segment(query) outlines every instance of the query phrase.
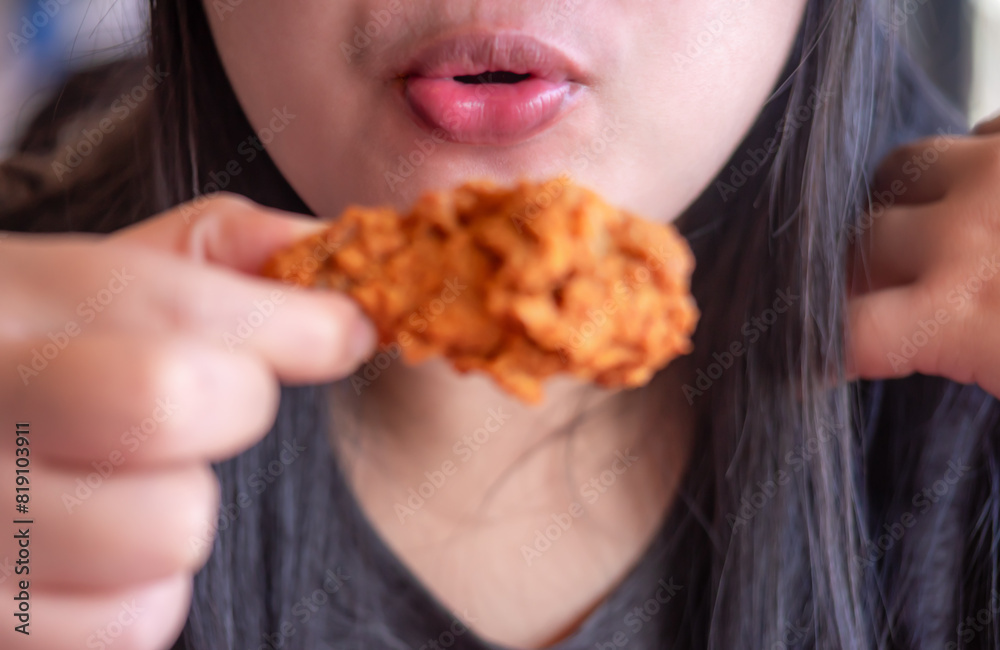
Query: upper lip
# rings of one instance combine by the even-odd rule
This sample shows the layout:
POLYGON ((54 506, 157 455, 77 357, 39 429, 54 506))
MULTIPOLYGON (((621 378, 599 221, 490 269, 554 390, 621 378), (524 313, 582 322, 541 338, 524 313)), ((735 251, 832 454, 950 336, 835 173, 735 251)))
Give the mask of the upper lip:
POLYGON ((491 32, 477 31, 437 39, 420 48, 395 71, 395 78, 417 76, 432 78, 444 78, 504 71, 519 74, 525 74, 548 81, 586 83, 586 74, 582 66, 564 51, 533 36, 517 32, 491 32))

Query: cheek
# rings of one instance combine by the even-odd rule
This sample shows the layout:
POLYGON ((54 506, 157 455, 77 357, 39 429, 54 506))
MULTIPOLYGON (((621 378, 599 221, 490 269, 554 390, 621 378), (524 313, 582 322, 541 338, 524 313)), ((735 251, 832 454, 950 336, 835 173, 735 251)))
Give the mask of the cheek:
POLYGON ((620 94, 619 111, 634 111, 642 136, 640 144, 660 173, 662 192, 646 191, 640 199, 647 212, 661 206, 656 213, 672 219, 702 192, 724 166, 755 121, 778 82, 799 27, 806 0, 757 1, 752 3, 741 0, 734 2, 690 3, 673 8, 660 25, 647 25, 628 59, 641 63, 638 74, 624 75, 628 89, 620 94))
MULTIPOLYGON (((338 126, 356 123, 356 115, 362 111, 365 100, 357 83, 348 76, 348 68, 339 44, 346 36, 343 25, 351 23, 350 3, 303 1, 285 3, 269 2, 244 2, 224 13, 211 9, 214 4, 227 5, 206 0, 206 10, 221 59, 237 98, 255 131, 274 134, 266 144, 268 152, 277 158, 295 158, 303 169, 314 169, 322 164, 324 148, 308 144, 345 136, 336 133, 338 126), (276 121, 276 115, 283 115, 284 119, 276 121)), ((292 178, 302 175, 300 170, 287 170, 286 174, 292 178)))

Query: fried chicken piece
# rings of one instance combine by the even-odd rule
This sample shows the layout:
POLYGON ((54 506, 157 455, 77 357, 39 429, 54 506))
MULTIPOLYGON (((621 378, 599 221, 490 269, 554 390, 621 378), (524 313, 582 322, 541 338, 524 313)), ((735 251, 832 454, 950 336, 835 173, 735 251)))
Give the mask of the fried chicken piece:
POLYGON ((692 349, 690 337, 700 316, 688 289, 694 261, 688 245, 672 226, 652 223, 609 205, 594 193, 563 176, 541 184, 522 182, 511 190, 485 181, 469 182, 453 191, 424 193, 409 214, 401 215, 389 208, 350 207, 329 228, 273 256, 261 274, 305 286, 341 290, 355 299, 376 324, 382 344, 399 343, 405 359, 413 364, 434 355, 445 355, 460 372, 485 371, 503 388, 530 403, 541 401, 543 380, 556 373, 568 373, 606 387, 634 387, 647 383, 656 371, 692 349))

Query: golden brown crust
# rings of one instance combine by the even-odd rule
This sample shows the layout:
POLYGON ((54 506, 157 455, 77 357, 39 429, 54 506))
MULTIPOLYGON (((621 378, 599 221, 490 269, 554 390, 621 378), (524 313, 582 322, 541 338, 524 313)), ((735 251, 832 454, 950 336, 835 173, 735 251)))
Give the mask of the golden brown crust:
POLYGON ((351 207, 326 230, 272 257, 261 274, 304 286, 332 288, 350 294, 377 325, 382 343, 399 342, 406 360, 416 363, 432 355, 445 355, 459 371, 482 370, 490 375, 505 389, 531 403, 542 398, 542 381, 560 371, 609 387, 632 387, 647 383, 655 371, 691 349, 690 337, 699 316, 688 287, 694 262, 690 249, 673 227, 651 223, 606 204, 597 194, 574 184, 565 176, 540 184, 524 182, 509 190, 484 181, 470 182, 452 191, 423 194, 409 214, 400 215, 391 209, 351 207))

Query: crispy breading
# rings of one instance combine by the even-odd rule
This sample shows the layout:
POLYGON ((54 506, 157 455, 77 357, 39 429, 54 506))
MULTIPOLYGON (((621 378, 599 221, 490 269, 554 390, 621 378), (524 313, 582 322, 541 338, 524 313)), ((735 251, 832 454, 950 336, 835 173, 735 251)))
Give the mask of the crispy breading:
POLYGON ((433 355, 445 355, 459 371, 484 370, 508 391, 533 404, 543 398, 542 381, 555 373, 568 373, 607 387, 634 387, 647 383, 656 371, 692 348, 690 339, 699 315, 689 289, 694 260, 688 245, 672 226, 653 223, 611 206, 596 194, 562 176, 544 183, 523 182, 510 189, 485 181, 470 182, 452 191, 424 193, 408 215, 386 208, 349 207, 329 228, 273 256, 261 274, 305 286, 340 290, 354 298, 377 326, 382 344, 399 343, 406 361, 416 363, 433 355))

